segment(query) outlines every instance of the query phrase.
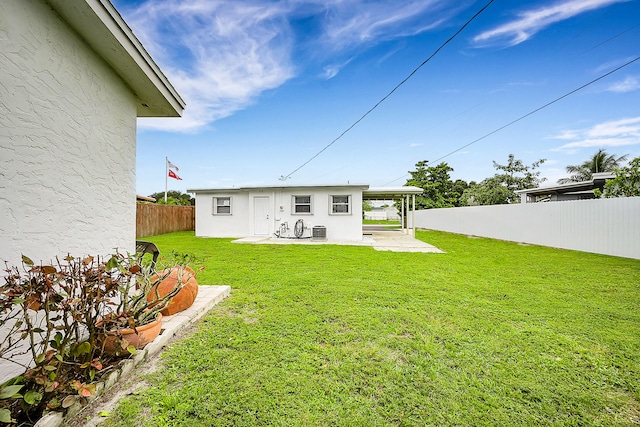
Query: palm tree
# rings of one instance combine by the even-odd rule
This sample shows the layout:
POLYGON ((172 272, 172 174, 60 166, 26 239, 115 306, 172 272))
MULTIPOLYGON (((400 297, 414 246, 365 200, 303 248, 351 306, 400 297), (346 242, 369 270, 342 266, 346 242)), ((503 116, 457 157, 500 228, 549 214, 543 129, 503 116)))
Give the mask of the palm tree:
POLYGON ((617 158, 614 154, 608 155, 605 149, 601 149, 590 158, 579 165, 570 165, 566 167, 566 171, 570 174, 570 178, 563 178, 558 180, 558 184, 563 184, 577 182, 588 181, 592 179, 592 174, 602 172, 612 172, 621 165, 619 164, 626 160, 628 155, 624 155, 617 158))

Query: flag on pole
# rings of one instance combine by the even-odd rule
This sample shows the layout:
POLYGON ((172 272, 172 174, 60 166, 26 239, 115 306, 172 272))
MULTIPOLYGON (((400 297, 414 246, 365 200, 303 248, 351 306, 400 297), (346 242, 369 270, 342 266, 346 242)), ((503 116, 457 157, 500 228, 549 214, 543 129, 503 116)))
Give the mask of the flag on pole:
POLYGON ((174 171, 170 170, 168 172, 168 176, 175 179, 180 180, 182 180, 174 171))
POLYGON ((177 171, 179 171, 179 168, 175 165, 171 163, 168 159, 167 157, 167 166, 168 168, 172 168, 176 170, 177 171))

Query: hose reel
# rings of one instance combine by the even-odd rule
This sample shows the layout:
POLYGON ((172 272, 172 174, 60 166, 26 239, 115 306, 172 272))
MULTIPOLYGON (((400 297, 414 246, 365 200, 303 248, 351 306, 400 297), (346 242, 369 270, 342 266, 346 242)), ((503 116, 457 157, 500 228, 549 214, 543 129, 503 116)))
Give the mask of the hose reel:
POLYGON ((301 238, 304 232, 304 223, 302 219, 300 219, 296 221, 294 228, 294 236, 297 238, 301 238))

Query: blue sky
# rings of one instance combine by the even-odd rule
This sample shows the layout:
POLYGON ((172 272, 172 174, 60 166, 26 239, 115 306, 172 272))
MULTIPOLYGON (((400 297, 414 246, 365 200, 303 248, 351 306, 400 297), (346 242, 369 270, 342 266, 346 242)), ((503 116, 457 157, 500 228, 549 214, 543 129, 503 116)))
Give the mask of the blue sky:
MULTIPOLYGON (((415 69, 479 10, 487 1, 449 0, 147 0, 111 0, 187 103, 183 118, 138 119, 137 191, 144 196, 165 189, 165 155, 178 167, 182 181, 169 179, 169 189, 201 188, 283 184, 278 178, 289 174, 329 144, 415 69)), ((403 185, 416 162, 426 159, 432 162, 633 59, 640 56, 640 0, 525 0, 516 2, 495 1, 462 32, 399 89, 343 137, 287 180, 287 185, 361 183, 373 185, 403 185)), ((640 60, 525 119, 443 159, 453 168, 452 178, 479 181, 494 174, 493 161, 504 164, 510 153, 529 164, 543 157, 548 160, 540 170, 550 185, 565 175, 565 165, 580 163, 601 148, 618 155, 640 156, 640 60)))

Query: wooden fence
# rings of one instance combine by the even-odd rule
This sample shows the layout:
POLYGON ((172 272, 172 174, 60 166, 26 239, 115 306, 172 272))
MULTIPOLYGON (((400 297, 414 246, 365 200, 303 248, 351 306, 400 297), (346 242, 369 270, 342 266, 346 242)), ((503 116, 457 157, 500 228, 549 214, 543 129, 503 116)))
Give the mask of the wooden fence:
POLYGON ((136 211, 136 236, 137 238, 157 235, 177 231, 189 231, 195 229, 195 206, 185 206, 163 205, 138 203, 136 211))

